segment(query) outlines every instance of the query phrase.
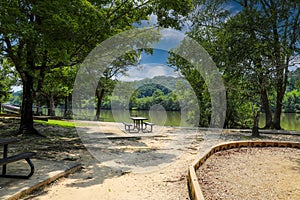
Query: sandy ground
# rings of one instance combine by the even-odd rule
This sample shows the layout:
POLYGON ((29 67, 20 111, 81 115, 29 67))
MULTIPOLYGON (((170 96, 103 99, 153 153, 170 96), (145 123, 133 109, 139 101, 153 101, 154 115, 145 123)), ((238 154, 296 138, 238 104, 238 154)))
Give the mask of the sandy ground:
POLYGON ((84 166, 81 171, 59 180, 44 189, 24 198, 29 199, 43 200, 54 199, 73 200, 78 199, 105 200, 150 199, 168 199, 172 200, 179 199, 189 199, 186 176, 189 164, 195 159, 201 144, 202 138, 193 130, 180 130, 170 127, 156 127, 155 133, 124 133, 120 128, 120 124, 106 123, 102 123, 95 126, 81 127, 77 128, 82 140, 89 151, 81 152, 81 160, 84 166), (121 139, 117 137, 125 137, 121 139))
MULTIPOLYGON (((172 127, 155 127, 154 133, 125 133, 122 129, 122 125, 114 123, 98 123, 76 128, 88 151, 80 149, 73 154, 77 153, 84 168, 81 171, 59 180, 42 190, 38 191, 23 199, 48 200, 52 199, 73 200, 81 199, 102 200, 116 200, 149 199, 180 200, 189 199, 186 179, 188 166, 196 158, 198 154, 204 151, 211 146, 223 141, 234 140, 243 140, 250 137, 238 133, 222 135, 188 129, 180 129, 172 127)), ((293 136, 289 136, 282 138, 278 136, 267 136, 263 139, 288 140, 294 140, 293 136)))
POLYGON ((187 166, 193 159, 193 155, 186 154, 185 158, 178 160, 168 167, 155 172, 145 173, 127 173, 117 172, 107 167, 91 165, 86 168, 80 173, 75 174, 63 179, 47 188, 45 189, 44 194, 31 199, 45 200, 48 199, 62 199, 66 200, 85 199, 109 199, 113 200, 142 199, 185 199, 189 199, 186 183, 187 166))

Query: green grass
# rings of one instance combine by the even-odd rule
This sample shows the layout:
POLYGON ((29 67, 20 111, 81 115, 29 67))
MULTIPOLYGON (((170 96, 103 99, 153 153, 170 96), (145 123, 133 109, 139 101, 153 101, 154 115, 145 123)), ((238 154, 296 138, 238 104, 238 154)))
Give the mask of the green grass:
POLYGON ((77 126, 96 126, 98 125, 94 123, 82 122, 77 122, 75 123, 74 121, 70 120, 71 121, 61 120, 55 120, 49 119, 48 121, 38 120, 34 120, 34 122, 48 125, 56 126, 73 128, 77 126))
POLYGON ((40 120, 34 120, 35 122, 44 124, 49 125, 55 126, 68 127, 75 127, 75 123, 73 121, 57 120, 50 120, 46 121, 40 120))

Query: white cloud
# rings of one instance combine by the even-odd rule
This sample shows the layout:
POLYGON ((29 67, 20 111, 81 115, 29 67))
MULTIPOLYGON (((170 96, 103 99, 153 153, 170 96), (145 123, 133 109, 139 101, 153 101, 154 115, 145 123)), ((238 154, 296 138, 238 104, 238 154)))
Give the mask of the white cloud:
POLYGON ((179 76, 173 70, 173 69, 165 65, 154 63, 149 63, 147 64, 143 64, 136 68, 132 68, 128 71, 126 76, 122 76, 117 79, 123 81, 128 81, 128 82, 137 80, 141 80, 147 78, 152 78, 156 76, 171 76, 175 77, 179 76))
POLYGON ((136 27, 142 28, 143 27, 153 27, 157 26, 157 15, 153 14, 152 13, 149 17, 149 20, 142 20, 138 23, 136 23, 132 24, 136 27))
POLYGON ((184 38, 185 36, 185 34, 179 31, 172 29, 162 29, 161 32, 162 36, 160 40, 160 42, 153 46, 158 49, 170 50, 170 49, 178 47, 178 46, 184 38))
POLYGON ((157 15, 153 14, 151 14, 149 20, 149 24, 152 26, 156 26, 158 21, 158 19, 157 15))
POLYGON ((22 86, 12 86, 11 88, 13 92, 21 91, 22 90, 22 86))

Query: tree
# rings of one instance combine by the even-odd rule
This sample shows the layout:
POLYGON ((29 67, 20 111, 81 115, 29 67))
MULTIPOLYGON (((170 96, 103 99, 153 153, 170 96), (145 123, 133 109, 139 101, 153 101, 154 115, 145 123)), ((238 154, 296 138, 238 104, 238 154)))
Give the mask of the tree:
POLYGON ((284 112, 291 113, 299 113, 300 111, 300 68, 298 68, 294 71, 292 71, 289 75, 289 83, 287 87, 287 91, 284 98, 283 103, 284 112))
MULTIPOLYGON (((76 75, 78 69, 77 65, 72 67, 67 67, 55 68, 46 73, 44 79, 41 91, 41 95, 39 95, 47 100, 48 110, 48 115, 53 116, 55 116, 55 103, 59 103, 60 102, 58 101, 63 101, 65 105, 64 115, 66 115, 69 106, 68 105, 68 100, 71 93, 72 93, 73 85, 76 75)), ((42 99, 43 98, 36 98, 36 102, 38 106, 43 104, 38 102, 42 101, 42 99)))
POLYGON ((105 96, 111 94, 116 83, 117 82, 113 80, 108 75, 104 77, 102 77, 100 78, 98 84, 95 94, 96 96, 96 110, 95 121, 98 121, 100 117, 102 102, 105 96))
POLYGON ((294 1, 277 1, 255 0, 238 0, 239 8, 237 14, 230 13, 223 1, 213 1, 202 7, 200 5, 191 19, 194 24, 190 33, 193 38, 200 42, 212 56, 214 60, 223 74, 227 88, 231 88, 238 89, 237 85, 245 84, 246 88, 240 88, 244 90, 239 96, 254 96, 259 95, 262 107, 266 115, 266 128, 272 127, 280 130, 280 117, 282 110, 282 102, 287 83, 287 78, 292 60, 299 55, 300 4, 294 1), (275 113, 273 119, 270 107, 273 96, 275 96, 275 113))
POLYGON ((152 94, 157 90, 162 91, 164 95, 165 95, 171 92, 171 90, 162 85, 153 83, 149 83, 151 84, 146 84, 138 88, 138 98, 147 97, 154 95, 152 94))
POLYGON ((280 122, 280 118, 282 110, 282 104, 288 80, 289 67, 294 57, 299 55, 299 39, 300 7, 299 3, 292 1, 287 1, 283 3, 282 1, 269 1, 261 0, 257 1, 245 0, 239 2, 242 7, 241 16, 246 16, 237 20, 243 20, 243 26, 244 31, 237 29, 238 31, 247 33, 252 42, 251 48, 249 52, 251 54, 245 58, 252 59, 253 70, 250 70, 258 77, 261 99, 266 115, 266 128, 272 127, 276 129, 281 129, 280 122), (269 83, 276 83, 273 85, 276 95, 276 104, 274 118, 272 121, 271 113, 269 109, 269 100, 267 96, 267 89, 269 83))
POLYGON ((178 27, 178 20, 183 15, 187 14, 191 6, 190 0, 180 1, 170 1, 166 0, 160 1, 129 1, 125 0, 109 1, 89 1, 85 0, 71 1, 64 0, 44 1, 21 1, 13 0, 11 1, 1 1, 0 10, 0 48, 1 54, 13 63, 21 78, 23 85, 23 100, 21 112, 21 121, 19 131, 22 133, 37 133, 33 126, 33 113, 32 108, 34 95, 39 95, 43 81, 46 72, 54 68, 58 68, 64 66, 72 66, 80 63, 91 50, 98 44, 112 35, 128 29, 132 28, 134 22, 138 23, 147 18, 152 13, 158 13, 158 25, 178 27), (37 85, 34 89, 34 82, 39 76, 37 85))
POLYGON ((113 91, 116 81, 111 78, 116 77, 121 74, 126 74, 126 73, 130 67, 130 66, 134 66, 137 65, 139 56, 140 56, 141 50, 137 50, 137 51, 130 53, 124 55, 116 59, 115 60, 111 65, 106 67, 103 73, 103 76, 99 78, 98 84, 95 92, 96 100, 96 113, 95 120, 98 121, 100 117, 100 116, 102 101, 105 96, 106 95, 110 95, 113 91))
POLYGON ((268 28, 263 36, 270 41, 269 46, 271 50, 272 54, 267 57, 270 59, 275 71, 273 72, 274 80, 276 83, 276 107, 274 116, 273 127, 276 129, 281 129, 280 121, 282 110, 282 104, 287 84, 289 71, 289 67, 294 56, 299 56, 300 49, 299 45, 300 37, 299 30, 300 32, 300 6, 299 2, 293 1, 287 1, 283 3, 282 1, 271 1, 269 2, 261 0, 262 9, 263 17, 267 18, 268 23, 264 26, 268 28))
POLYGON ((240 13, 228 20, 224 26, 220 40, 226 38, 225 42, 222 43, 224 51, 223 56, 227 60, 225 67, 225 73, 227 78, 231 78, 225 82, 232 82, 236 89, 241 85, 239 95, 248 98, 252 102, 257 101, 252 97, 260 96, 261 104, 265 113, 266 121, 266 128, 270 128, 272 121, 272 115, 270 107, 270 101, 268 96, 274 91, 270 81, 271 77, 270 72, 271 71, 270 62, 266 58, 269 52, 267 45, 268 41, 260 37, 256 32, 264 25, 264 18, 260 19, 259 14, 254 8, 252 4, 250 4, 240 12, 240 13))
POLYGON ((288 113, 299 113, 300 111, 300 90, 293 90, 291 91, 286 93, 283 103, 284 107, 284 111, 288 113))
MULTIPOLYGON (((176 66, 177 70, 180 71, 187 81, 188 81, 192 88, 197 98, 197 102, 193 102, 193 104, 198 105, 199 112, 199 116, 193 116, 196 118, 200 117, 199 118, 200 120, 198 125, 202 127, 206 127, 209 126, 210 122, 211 109, 209 92, 204 79, 195 67, 179 56, 175 54, 171 53, 171 55, 169 58, 169 65, 172 66, 176 66)), ((186 88, 184 84, 180 83, 178 83, 177 87, 178 87, 177 91, 179 92, 178 96, 182 96, 183 98, 181 100, 182 102, 186 101, 188 104, 188 102, 193 100, 192 98, 188 99, 191 95, 190 91, 186 90, 186 88)))
MULTIPOLYGON (((208 64, 206 59, 200 59, 194 62, 200 65, 198 66, 194 66, 190 63, 189 63, 181 57, 174 54, 172 52, 169 58, 169 65, 174 67, 181 72, 183 76, 190 84, 194 92, 197 97, 198 102, 193 102, 199 105, 199 116, 195 116, 200 118, 199 125, 202 126, 207 126, 210 124, 214 126, 213 124, 218 124, 219 119, 216 118, 212 120, 211 118, 212 110, 211 100, 217 98, 211 98, 209 91, 208 86, 212 86, 211 82, 215 77, 208 77, 211 75, 206 73, 207 68, 206 64, 208 64), (201 68, 202 74, 197 70, 201 68)), ((188 36, 198 42, 212 57, 214 61, 219 56, 215 51, 215 46, 216 47, 214 43, 218 32, 221 28, 222 23, 228 13, 223 10, 219 11, 216 7, 225 1, 205 1, 201 0, 199 1, 194 1, 195 5, 195 9, 191 14, 189 18, 192 25, 189 32, 186 32, 188 36), (215 58, 214 55, 218 55, 215 58), (213 55, 212 52, 215 52, 213 55)), ((183 54, 188 54, 191 52, 180 52, 183 54)), ((187 50, 190 46, 185 44, 187 50)))
POLYGON ((289 92, 293 90, 300 90, 300 68, 296 68, 296 70, 290 72, 289 74, 288 81, 289 83, 287 87, 287 92, 289 92))
POLYGON ((83 56, 86 49, 86 44, 83 48, 82 46, 86 40, 88 30, 93 32, 90 20, 97 24, 99 18, 96 11, 92 5, 86 1, 77 1, 73 2, 65 1, 53 1, 49 2, 39 1, 32 2, 26 1, 2 1, 0 8, 0 21, 1 25, 0 34, 0 39, 2 44, 1 54, 12 62, 20 76, 23 86, 23 96, 21 112, 21 121, 19 129, 21 133, 31 133, 38 134, 33 125, 33 113, 32 108, 34 96, 40 91, 45 72, 52 68, 56 68, 62 66, 74 65, 83 56), (37 87, 33 88, 36 77, 39 77, 37 87))

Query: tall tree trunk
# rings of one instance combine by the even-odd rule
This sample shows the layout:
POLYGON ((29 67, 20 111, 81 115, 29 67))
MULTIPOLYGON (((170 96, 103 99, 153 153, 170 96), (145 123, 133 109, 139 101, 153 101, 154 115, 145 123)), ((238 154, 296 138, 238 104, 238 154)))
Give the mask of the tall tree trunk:
MULTIPOLYGON (((270 128, 272 124, 272 114, 270 108, 267 91, 266 89, 267 85, 265 80, 266 78, 266 73, 264 73, 264 67, 262 63, 261 51, 255 51, 255 56, 254 61, 255 65, 260 72, 258 76, 258 80, 260 85, 258 86, 260 89, 260 96, 261 102, 265 112, 265 121, 266 123, 264 128, 270 128)), ((250 20, 250 25, 251 29, 250 30, 251 37, 255 42, 257 39, 257 35, 256 35, 254 27, 255 27, 255 20, 251 15, 250 20)), ((250 1, 250 5, 248 5, 247 1, 246 0, 244 1, 244 5, 247 9, 247 7, 250 6, 250 10, 252 9, 254 5, 252 1, 250 1)), ((258 123, 257 126, 258 128, 258 123)))
POLYGON ((36 105, 36 108, 35 115, 38 116, 42 115, 41 104, 39 100, 36 105))
POLYGON ((67 116, 69 105, 69 96, 65 96, 64 110, 64 117, 68 117, 67 116))
MULTIPOLYGON (((42 135, 34 128, 33 123, 33 109, 32 111, 33 102, 34 90, 33 92, 34 77, 32 74, 34 73, 35 65, 35 61, 34 61, 36 56, 35 53, 36 45, 35 41, 29 41, 26 45, 26 70, 24 70, 23 66, 22 68, 20 63, 25 64, 21 62, 22 59, 15 61, 16 68, 20 75, 22 80, 23 88, 22 104, 21 109, 21 120, 19 129, 19 133, 24 134, 33 134, 45 137, 42 135)), ((25 43, 21 43, 19 47, 20 47, 20 51, 25 43)))
POLYGON ((71 105, 70 103, 72 100, 72 93, 69 94, 69 95, 65 97, 64 113, 64 117, 70 119, 71 119, 73 114, 72 111, 71 105))
POLYGON ((267 91, 266 91, 264 86, 262 86, 260 91, 261 101, 264 109, 265 115, 265 124, 264 128, 267 129, 271 127, 272 125, 272 115, 271 110, 269 104, 268 96, 267 95, 267 91))
POLYGON ((260 137, 258 124, 259 120, 259 115, 260 111, 254 111, 254 125, 252 129, 252 137, 259 137, 259 135, 260 137))
POLYGON ((283 100, 286 89, 286 87, 288 76, 288 65, 286 62, 285 67, 278 68, 277 79, 277 89, 276 108, 274 116, 274 120, 273 125, 275 129, 280 130, 281 128, 281 119, 283 100))
POLYGON ((260 136, 259 132, 259 128, 258 126, 259 120, 260 108, 256 109, 255 106, 254 101, 252 105, 253 117, 253 122, 252 133, 252 137, 258 137, 260 136))
POLYGON ((287 75, 288 74, 284 72, 286 66, 284 64, 284 60, 282 60, 281 49, 277 24, 276 23, 277 16, 275 14, 272 22, 272 26, 274 38, 274 54, 273 61, 276 71, 275 73, 276 77, 276 91, 277 95, 276 100, 276 107, 275 111, 273 124, 273 128, 280 130, 281 128, 281 119, 280 121, 282 110, 282 103, 285 91, 285 75, 287 75))
MULTIPOLYGON (((281 128, 281 119, 280 121, 282 110, 282 105, 277 105, 276 108, 275 112, 274 117, 273 127, 278 130, 282 129, 281 128)), ((277 102, 281 101, 280 100, 279 101, 277 96, 277 102)))
POLYGON ((52 92, 50 92, 49 105, 49 116, 55 116, 55 108, 54 97, 52 92))
POLYGON ((33 112, 32 108, 33 102, 33 89, 32 91, 33 85, 33 78, 29 73, 23 72, 21 75, 22 78, 23 88, 22 104, 21 109, 21 120, 20 124, 19 131, 21 134, 39 134, 35 128, 34 130, 33 121, 33 112))
MULTIPOLYGON (((68 109, 71 110, 72 110, 72 93, 69 93, 68 97, 69 101, 69 104, 68 109)), ((80 105, 81 107, 81 104, 80 105)))
MULTIPOLYGON (((261 101, 265 114, 265 124, 264 128, 267 129, 271 127, 272 125, 272 113, 270 107, 269 98, 268 100, 267 85, 265 80, 266 78, 266 74, 261 72, 258 77, 260 92, 260 97, 261 101)), ((260 57, 256 63, 256 66, 261 70, 263 70, 262 61, 260 57)))
POLYGON ((105 91, 102 87, 99 92, 98 88, 96 92, 97 94, 96 93, 97 101, 97 105, 96 112, 95 121, 99 121, 100 117, 101 108, 102 100, 104 96, 105 91))

